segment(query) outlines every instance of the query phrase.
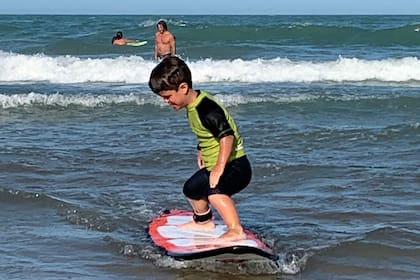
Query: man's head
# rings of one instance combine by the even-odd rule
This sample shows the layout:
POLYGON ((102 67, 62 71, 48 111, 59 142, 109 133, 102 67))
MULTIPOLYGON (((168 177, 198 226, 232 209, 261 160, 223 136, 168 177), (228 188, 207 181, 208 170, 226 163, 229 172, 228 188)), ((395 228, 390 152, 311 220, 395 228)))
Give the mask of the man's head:
POLYGON ((159 32, 163 32, 168 30, 167 27, 167 25, 165 21, 164 20, 160 20, 159 22, 158 20, 157 27, 157 28, 159 32))

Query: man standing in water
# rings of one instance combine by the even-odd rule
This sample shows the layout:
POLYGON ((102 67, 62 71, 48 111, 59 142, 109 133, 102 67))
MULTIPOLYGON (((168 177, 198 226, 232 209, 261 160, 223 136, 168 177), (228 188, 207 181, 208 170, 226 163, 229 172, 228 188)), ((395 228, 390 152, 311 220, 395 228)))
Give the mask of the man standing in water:
POLYGON ((171 32, 168 31, 166 22, 164 20, 160 20, 157 24, 157 27, 158 31, 156 32, 155 39, 155 60, 161 59, 166 56, 171 55, 175 55, 176 53, 176 40, 174 36, 171 32))

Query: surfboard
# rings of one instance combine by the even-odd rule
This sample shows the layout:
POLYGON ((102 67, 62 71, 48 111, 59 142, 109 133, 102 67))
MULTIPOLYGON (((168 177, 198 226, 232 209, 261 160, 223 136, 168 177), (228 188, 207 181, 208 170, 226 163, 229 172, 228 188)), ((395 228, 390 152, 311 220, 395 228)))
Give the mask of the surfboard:
POLYGON ((136 47, 145 45, 146 43, 147 45, 147 41, 138 41, 134 42, 130 42, 126 44, 129 46, 132 46, 136 47))
POLYGON ((182 260, 188 260, 211 257, 216 257, 220 259, 247 259, 259 257, 267 258, 273 260, 277 260, 277 256, 274 254, 272 249, 252 232, 249 230, 245 229, 246 236, 246 240, 216 242, 215 238, 226 232, 227 227, 221 220, 214 220, 216 227, 214 231, 205 231, 189 230, 180 228, 177 226, 192 221, 193 212, 189 211, 173 209, 164 211, 153 219, 149 224, 149 235, 156 246, 162 248, 167 255, 182 260))

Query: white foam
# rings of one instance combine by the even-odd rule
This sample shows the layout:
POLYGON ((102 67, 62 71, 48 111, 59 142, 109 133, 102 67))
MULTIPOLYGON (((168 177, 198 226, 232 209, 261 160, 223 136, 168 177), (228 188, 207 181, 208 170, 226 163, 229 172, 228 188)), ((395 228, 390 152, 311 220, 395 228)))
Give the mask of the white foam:
POLYGON ((415 57, 410 57, 398 59, 374 60, 363 60, 355 58, 343 58, 341 57, 334 61, 321 62, 307 61, 294 61, 280 58, 268 60, 260 59, 246 61, 241 59, 233 60, 222 60, 214 61, 209 59, 196 62, 191 64, 192 71, 195 80, 207 82, 227 82, 232 81, 261 83, 262 82, 319 82, 323 81, 340 82, 350 81, 355 82, 371 80, 389 82, 420 81, 420 61, 415 57))
MULTIPOLYGON (((145 92, 141 92, 124 94, 75 94, 61 93, 49 94, 30 92, 31 93, 9 94, 0 94, 0 108, 12 108, 34 106, 43 106, 66 107, 73 106, 92 107, 99 107, 126 104, 140 106, 147 104, 160 107, 167 107, 168 105, 162 101, 162 99, 149 91, 145 92)), ((215 94, 215 97, 219 100, 226 106, 230 107, 245 104, 271 103, 278 104, 296 103, 319 99, 319 95, 308 93, 280 94, 274 92, 263 96, 243 94, 215 94)), ((327 97, 331 100, 340 101, 344 101, 368 99, 379 99, 394 98, 389 96, 361 95, 336 95, 327 97)))
POLYGON ((56 94, 43 94, 31 92, 27 94, 18 94, 8 95, 0 94, 0 108, 13 108, 31 105, 69 107, 73 105, 87 107, 98 107, 107 105, 131 103, 129 104, 143 105, 147 103, 158 105, 162 103, 158 98, 151 95, 146 101, 144 97, 135 94, 119 95, 110 94, 106 95, 88 95, 56 94))
POLYGON ((94 59, 90 58, 82 58, 71 56, 64 56, 52 57, 41 54, 33 55, 26 55, 0 52, 0 58, 3 62, 0 66, 0 81, 7 82, 35 82, 46 81, 54 83, 77 83, 100 82, 111 82, 140 83, 147 81, 155 64, 153 61, 145 61, 141 56, 136 56, 94 59))
MULTIPOLYGON (((355 82, 367 81, 390 82, 420 82, 420 60, 416 57, 412 57, 378 60, 367 60, 355 58, 346 58, 340 57, 333 61, 292 61, 286 58, 243 60, 242 59, 226 60, 219 60, 207 59, 187 62, 192 71, 194 83, 219 82, 238 82, 251 83, 274 82, 355 82)), ((114 58, 83 58, 71 56, 60 56, 54 57, 41 54, 31 55, 8 53, 0 51, 0 82, 40 82, 44 81, 54 83, 87 83, 94 82, 117 83, 147 83, 151 72, 156 62, 144 59, 140 56, 122 56, 114 58)))

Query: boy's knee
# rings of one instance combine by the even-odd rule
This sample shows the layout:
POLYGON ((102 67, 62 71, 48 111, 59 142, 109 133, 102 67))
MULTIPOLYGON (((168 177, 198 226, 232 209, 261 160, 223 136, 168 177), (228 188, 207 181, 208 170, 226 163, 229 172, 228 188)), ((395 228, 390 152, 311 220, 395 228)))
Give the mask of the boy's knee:
POLYGON ((184 185, 183 189, 183 193, 187 198, 195 200, 201 199, 200 195, 196 190, 193 185, 188 183, 190 181, 187 181, 184 185))

